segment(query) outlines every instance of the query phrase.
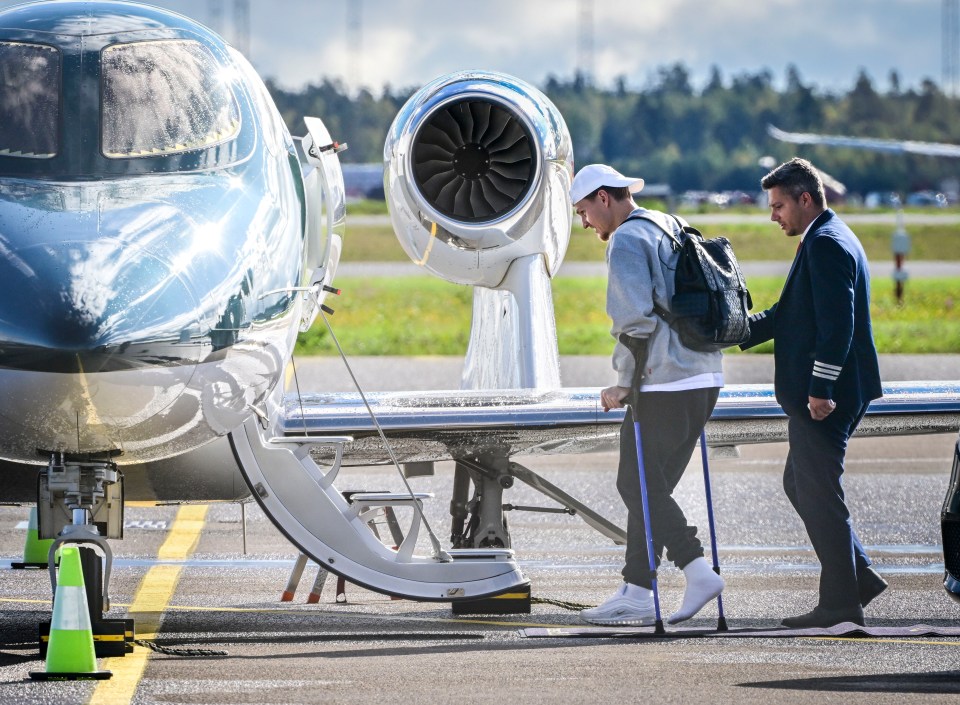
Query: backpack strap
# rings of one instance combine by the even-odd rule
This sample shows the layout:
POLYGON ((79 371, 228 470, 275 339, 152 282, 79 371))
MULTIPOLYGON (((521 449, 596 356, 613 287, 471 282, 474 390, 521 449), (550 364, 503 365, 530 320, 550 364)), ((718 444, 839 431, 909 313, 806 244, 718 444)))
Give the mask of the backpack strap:
POLYGON ((676 215, 663 213, 658 211, 652 211, 644 210, 643 212, 631 214, 624 222, 635 220, 645 220, 650 222, 657 226, 670 240, 674 251, 678 250, 682 244, 680 239, 670 226, 674 221, 679 226, 680 232, 685 232, 684 228, 688 227, 684 221, 676 215))
POLYGON ((662 318, 668 325, 672 326, 677 319, 671 312, 665 309, 655 302, 654 303, 654 312, 662 318))
MULTIPOLYGON (((671 246, 675 253, 682 247, 682 242, 678 234, 673 231, 671 224, 676 223, 680 233, 702 239, 700 232, 691 226, 682 218, 675 214, 668 214, 658 211, 643 210, 643 212, 631 214, 624 222, 635 220, 646 220, 657 226, 671 241, 671 246)), ((664 308, 654 301, 654 312, 664 320, 671 327, 677 319, 672 312, 664 308)))

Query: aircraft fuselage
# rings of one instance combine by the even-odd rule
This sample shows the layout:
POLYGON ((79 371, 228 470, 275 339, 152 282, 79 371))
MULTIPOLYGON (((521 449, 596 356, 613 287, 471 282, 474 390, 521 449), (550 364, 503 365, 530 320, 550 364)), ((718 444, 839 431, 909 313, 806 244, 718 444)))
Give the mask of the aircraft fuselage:
POLYGON ((194 22, 141 7, 134 14, 110 3, 59 3, 7 11, 0 26, 0 67, 15 78, 0 106, 0 458, 45 464, 52 452, 81 457, 108 457, 120 465, 162 459, 196 448, 233 429, 276 388, 294 346, 302 299, 290 289, 303 284, 306 211, 303 180, 294 144, 259 78, 241 56, 194 22))

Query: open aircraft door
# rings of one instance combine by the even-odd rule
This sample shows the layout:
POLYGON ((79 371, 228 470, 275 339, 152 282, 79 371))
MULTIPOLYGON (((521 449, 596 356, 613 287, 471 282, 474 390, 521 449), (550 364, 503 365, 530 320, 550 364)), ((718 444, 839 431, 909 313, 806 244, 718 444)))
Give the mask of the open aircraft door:
POLYGON ((306 198, 307 237, 305 263, 305 270, 309 275, 308 287, 313 292, 303 309, 300 330, 304 332, 309 329, 315 320, 325 296, 334 279, 342 248, 346 216, 345 189, 338 153, 347 148, 347 144, 335 142, 320 118, 304 117, 308 132, 301 143, 308 166, 314 167, 305 174, 304 183, 306 198))

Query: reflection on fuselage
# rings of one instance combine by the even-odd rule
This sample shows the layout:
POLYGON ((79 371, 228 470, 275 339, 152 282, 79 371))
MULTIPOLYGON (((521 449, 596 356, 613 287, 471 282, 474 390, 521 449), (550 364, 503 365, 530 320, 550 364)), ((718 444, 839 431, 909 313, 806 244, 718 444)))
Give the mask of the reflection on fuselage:
MULTIPOLYGON (((229 431, 277 389, 300 323, 301 299, 289 290, 304 283, 304 185, 293 142, 260 80, 242 57, 190 20, 149 8, 101 16, 96 26, 86 21, 84 3, 65 3, 48 15, 58 34, 43 33, 45 10, 0 12, 0 46, 50 45, 63 56, 59 84, 63 139, 48 159, 0 153, 0 458, 45 464, 51 451, 86 457, 111 456, 120 464, 152 461, 193 449, 229 431), (200 148, 182 134, 150 151, 152 135, 161 143, 167 120, 147 120, 151 129, 127 134, 116 119, 110 123, 113 135, 126 134, 127 158, 101 152, 102 93, 98 66, 109 49, 162 37, 165 51, 185 47, 194 62, 213 61, 219 94, 211 90, 203 107, 176 104, 193 93, 170 83, 129 74, 152 67, 137 52, 111 64, 125 82, 148 87, 134 104, 123 104, 125 122, 136 124, 138 111, 159 111, 190 117, 209 113, 221 122, 199 121, 200 148), (217 114, 217 99, 227 107, 217 114)), ((10 109, 0 85, 0 104, 10 109)))

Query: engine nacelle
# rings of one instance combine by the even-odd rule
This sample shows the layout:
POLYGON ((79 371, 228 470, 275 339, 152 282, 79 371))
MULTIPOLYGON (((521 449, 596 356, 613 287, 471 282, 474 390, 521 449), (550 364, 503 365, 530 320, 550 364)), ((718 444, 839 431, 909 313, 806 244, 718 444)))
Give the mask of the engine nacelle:
POLYGON ((397 115, 385 142, 385 190, 394 228, 404 250, 416 264, 453 283, 498 287, 515 259, 542 253, 548 275, 552 277, 563 259, 569 240, 572 217, 569 191, 573 168, 572 143, 564 121, 555 106, 539 90, 514 77, 492 72, 465 71, 438 78, 412 96, 397 115))

